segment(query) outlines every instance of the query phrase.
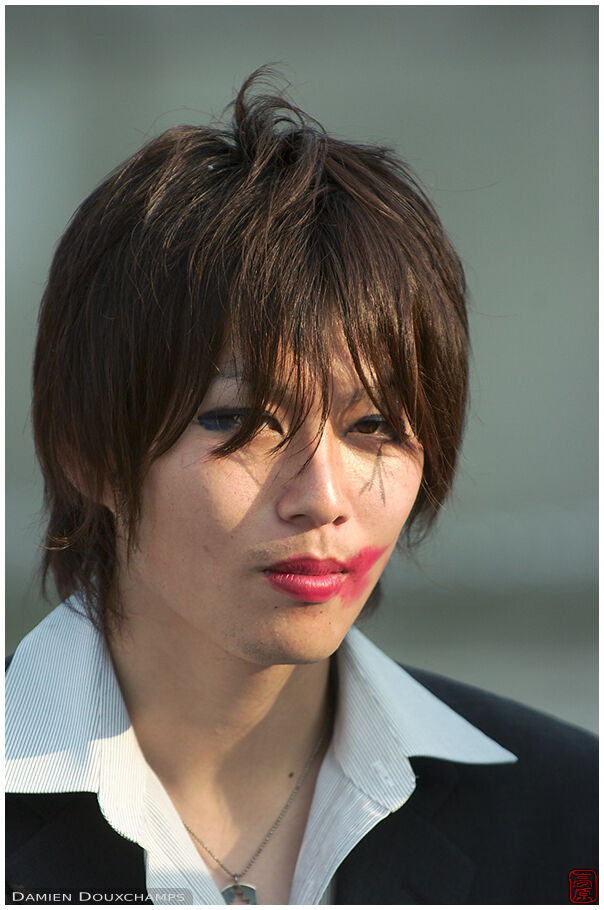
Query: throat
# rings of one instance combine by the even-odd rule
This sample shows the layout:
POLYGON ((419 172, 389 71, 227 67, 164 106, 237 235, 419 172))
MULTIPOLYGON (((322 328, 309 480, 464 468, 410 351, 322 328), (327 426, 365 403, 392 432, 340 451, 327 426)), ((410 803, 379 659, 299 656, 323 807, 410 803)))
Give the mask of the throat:
MULTIPOLYGON (((288 903, 293 876, 309 813, 320 764, 325 753, 331 732, 331 715, 329 715, 313 748, 280 810, 257 844, 256 848, 243 865, 240 843, 245 844, 248 851, 258 836, 260 822, 259 818, 249 820, 239 831, 245 831, 247 836, 235 838, 234 848, 220 857, 204 839, 185 821, 185 827, 210 870, 226 904, 288 903), (224 886, 225 879, 231 880, 224 886)), ((269 802, 276 804, 266 792, 267 806, 262 813, 266 820, 269 802)))

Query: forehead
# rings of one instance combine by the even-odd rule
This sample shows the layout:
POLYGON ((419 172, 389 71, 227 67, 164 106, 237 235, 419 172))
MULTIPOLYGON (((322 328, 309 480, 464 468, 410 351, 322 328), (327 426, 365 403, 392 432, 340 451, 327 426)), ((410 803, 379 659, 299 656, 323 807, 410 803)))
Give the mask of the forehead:
MULTIPOLYGON (((279 358, 271 378, 270 387, 271 396, 288 400, 299 391, 303 391, 303 398, 321 396, 322 383, 311 364, 296 364, 291 353, 286 352, 279 358)), ((359 399, 367 394, 361 378, 355 367, 351 353, 342 338, 334 337, 331 347, 328 374, 328 392, 330 399, 350 398, 359 399)), ((213 384, 224 384, 231 383, 240 386, 254 386, 256 377, 249 374, 242 357, 231 350, 225 350, 215 367, 216 371, 213 384)), ((372 370, 367 367, 365 375, 372 376, 372 370)))

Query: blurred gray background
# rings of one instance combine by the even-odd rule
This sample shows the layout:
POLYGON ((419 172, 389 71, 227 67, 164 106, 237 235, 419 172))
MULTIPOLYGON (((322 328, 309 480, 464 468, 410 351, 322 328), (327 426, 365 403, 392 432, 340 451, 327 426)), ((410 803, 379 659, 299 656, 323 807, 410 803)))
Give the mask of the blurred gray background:
POLYGON ((149 139, 176 122, 201 123, 221 112, 248 73, 267 61, 280 61, 295 100, 336 136, 392 144, 421 177, 465 263, 471 296, 474 357, 472 411, 455 492, 432 537, 411 560, 395 557, 385 576, 386 603, 364 628, 392 657, 497 691, 591 729, 597 728, 596 387, 597 301, 596 269, 597 55, 597 7, 230 6, 6 7, 6 368, 7 652, 51 607, 40 599, 35 571, 39 555, 41 484, 33 455, 29 425, 29 377, 37 308, 55 244, 75 208, 109 170, 149 139))

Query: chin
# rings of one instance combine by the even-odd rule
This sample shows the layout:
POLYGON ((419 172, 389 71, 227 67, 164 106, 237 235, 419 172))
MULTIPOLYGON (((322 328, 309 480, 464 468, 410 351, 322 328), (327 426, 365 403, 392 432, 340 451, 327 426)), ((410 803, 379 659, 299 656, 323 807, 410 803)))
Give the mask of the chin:
POLYGON ((318 663, 327 659, 336 651, 339 644, 332 649, 288 648, 271 647, 260 644, 248 648, 244 656, 251 662, 262 667, 292 665, 308 665, 318 663))
POLYGON ((300 635, 298 630, 297 634, 275 633, 266 636, 261 640, 242 642, 240 646, 243 654, 247 659, 260 666, 287 665, 300 665, 316 663, 326 660, 339 648, 348 630, 348 624, 345 628, 337 630, 333 628, 314 633, 309 632, 305 635, 300 635))

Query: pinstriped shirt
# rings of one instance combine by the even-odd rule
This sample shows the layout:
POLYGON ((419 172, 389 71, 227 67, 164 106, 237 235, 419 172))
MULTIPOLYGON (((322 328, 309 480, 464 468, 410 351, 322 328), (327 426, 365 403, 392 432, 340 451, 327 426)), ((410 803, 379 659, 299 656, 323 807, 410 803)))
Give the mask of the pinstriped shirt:
MULTIPOLYGON (((225 902, 160 781, 147 763, 138 745, 103 637, 88 620, 75 597, 53 610, 19 645, 6 676, 6 788, 8 792, 49 793, 84 791, 96 793, 101 812, 117 833, 143 847, 148 892, 187 894, 187 903, 217 905, 225 902)), ((467 763, 484 764, 514 762, 516 757, 462 718, 387 657, 356 628, 351 629, 337 653, 339 686, 333 737, 321 766, 293 881, 289 904, 329 904, 336 870, 355 845, 381 820, 403 806, 415 789, 415 778, 409 758, 420 755, 467 763)))

